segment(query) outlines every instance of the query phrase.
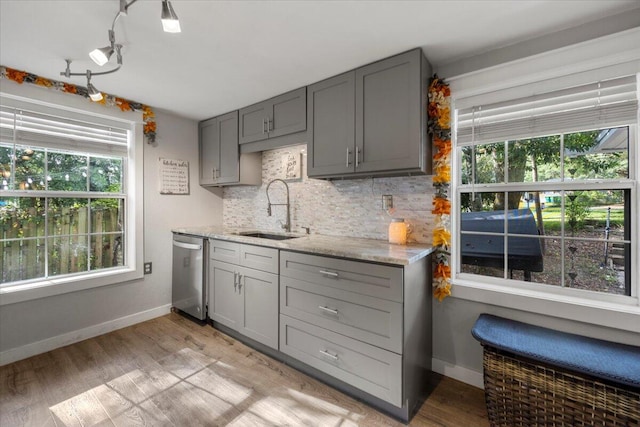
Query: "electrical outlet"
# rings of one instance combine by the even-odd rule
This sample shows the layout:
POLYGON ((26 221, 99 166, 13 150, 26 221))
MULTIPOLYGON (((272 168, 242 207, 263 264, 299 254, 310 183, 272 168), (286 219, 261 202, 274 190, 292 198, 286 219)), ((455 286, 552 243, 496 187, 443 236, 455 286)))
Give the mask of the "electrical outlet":
POLYGON ((387 211, 393 208, 393 196, 391 195, 382 195, 382 209, 387 211))
POLYGON ((152 262, 145 262, 144 265, 144 274, 151 274, 152 272, 152 262))

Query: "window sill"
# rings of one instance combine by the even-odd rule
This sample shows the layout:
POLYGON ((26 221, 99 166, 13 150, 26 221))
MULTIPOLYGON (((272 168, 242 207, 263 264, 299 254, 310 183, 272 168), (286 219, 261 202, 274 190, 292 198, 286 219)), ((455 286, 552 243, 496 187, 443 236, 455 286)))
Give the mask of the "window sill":
POLYGON ((118 268, 118 269, 65 277, 26 283, 0 288, 0 306, 12 304, 84 290, 121 283, 142 278, 143 274, 136 269, 124 268, 118 268))
POLYGON ((513 288, 495 284, 479 283, 464 279, 457 279, 453 282, 452 291, 452 296, 456 298, 555 317, 632 332, 640 333, 640 307, 636 298, 630 297, 620 297, 621 302, 606 302, 573 296, 562 295, 527 289, 513 288))

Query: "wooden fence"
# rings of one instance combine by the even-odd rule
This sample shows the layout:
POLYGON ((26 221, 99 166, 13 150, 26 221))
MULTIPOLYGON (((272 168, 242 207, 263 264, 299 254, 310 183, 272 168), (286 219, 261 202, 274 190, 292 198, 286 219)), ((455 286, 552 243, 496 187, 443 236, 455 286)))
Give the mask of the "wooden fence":
POLYGON ((123 265, 124 247, 121 212, 118 208, 105 207, 91 208, 91 230, 89 230, 88 205, 80 207, 64 207, 49 211, 48 219, 44 214, 44 210, 35 208, 21 209, 2 208, 0 230, 0 265, 2 269, 1 283, 45 277, 46 273, 48 277, 92 270, 96 270, 123 265), (45 221, 48 221, 48 237, 45 233, 45 221), (48 265, 48 272, 45 271, 45 259, 48 265))

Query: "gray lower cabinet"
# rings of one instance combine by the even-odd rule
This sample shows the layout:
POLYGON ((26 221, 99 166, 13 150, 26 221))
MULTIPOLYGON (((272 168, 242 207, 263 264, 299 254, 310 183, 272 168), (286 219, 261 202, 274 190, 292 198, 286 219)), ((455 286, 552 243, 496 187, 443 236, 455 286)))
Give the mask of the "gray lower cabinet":
POLYGON ((329 382, 333 379, 345 384, 362 392, 358 396, 406 420, 417 410, 427 392, 427 379, 431 366, 431 286, 429 278, 430 257, 405 266, 396 266, 293 252, 282 250, 280 254, 280 351, 325 375, 329 382))
POLYGON ((348 336, 335 333, 327 329, 283 315, 281 319, 281 348, 283 352, 313 367, 394 405, 402 407, 402 356, 353 339, 348 336))
POLYGON ((261 183, 261 158, 253 154, 240 156, 238 141, 238 110, 230 113, 200 122, 199 127, 199 183, 203 186, 216 186, 236 184, 247 184, 256 185, 261 183))
POLYGON ((430 142, 426 132, 426 88, 431 69, 421 49, 416 49, 364 66, 355 70, 309 86, 307 107, 309 127, 308 136, 309 153, 308 160, 308 173, 310 177, 328 178, 332 177, 419 174, 431 173, 430 142))
POLYGON ((255 142, 299 132, 306 130, 306 87, 301 88, 239 110, 239 127, 240 131, 239 140, 240 144, 255 142))
POLYGON ((209 288, 209 318, 245 336, 274 349, 278 349, 278 288, 279 284, 278 271, 278 250, 274 249, 210 239, 209 288))

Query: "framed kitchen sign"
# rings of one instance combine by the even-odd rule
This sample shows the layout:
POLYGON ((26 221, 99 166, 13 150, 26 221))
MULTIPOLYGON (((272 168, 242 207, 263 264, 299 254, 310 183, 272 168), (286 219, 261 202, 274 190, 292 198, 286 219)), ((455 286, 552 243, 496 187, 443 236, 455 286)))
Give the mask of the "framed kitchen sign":
POLYGON ((286 152, 282 157, 283 179, 288 180, 293 180, 301 178, 301 166, 302 154, 298 152, 299 153, 292 153, 286 152))
POLYGON ((189 195, 189 162, 182 160, 162 158, 159 158, 159 190, 160 194, 182 195, 189 195))

